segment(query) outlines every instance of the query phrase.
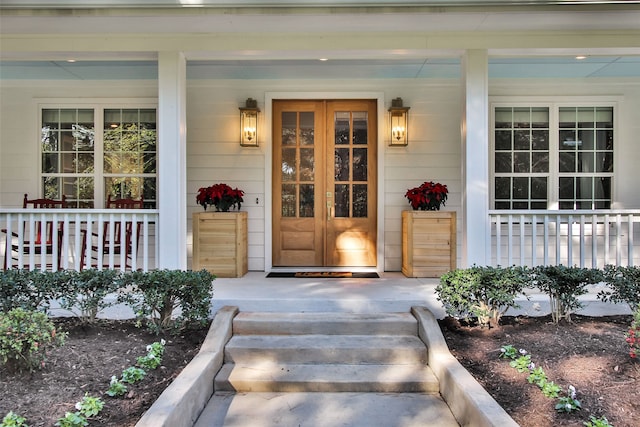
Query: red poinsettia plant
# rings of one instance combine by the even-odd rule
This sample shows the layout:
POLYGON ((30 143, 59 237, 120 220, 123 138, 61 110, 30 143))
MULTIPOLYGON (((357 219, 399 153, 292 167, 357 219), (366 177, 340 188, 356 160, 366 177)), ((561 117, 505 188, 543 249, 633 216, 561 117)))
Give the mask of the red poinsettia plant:
POLYGON ((215 206, 216 211, 227 212, 236 205, 239 211, 243 200, 244 191, 237 189, 239 188, 232 189, 228 184, 220 183, 207 187, 199 188, 196 198, 197 202, 206 210, 209 205, 215 206))
POLYGON ((407 190, 405 196, 409 201, 414 210, 440 210, 440 207, 445 205, 448 194, 448 189, 446 185, 445 185, 431 181, 424 183, 418 187, 407 190))

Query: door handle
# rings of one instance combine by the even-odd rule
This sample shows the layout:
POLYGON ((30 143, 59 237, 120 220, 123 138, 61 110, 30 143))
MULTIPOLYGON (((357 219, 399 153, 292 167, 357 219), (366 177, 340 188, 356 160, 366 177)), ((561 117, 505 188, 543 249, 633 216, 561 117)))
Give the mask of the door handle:
POLYGON ((330 221, 332 216, 332 206, 331 201, 327 201, 327 221, 330 221))

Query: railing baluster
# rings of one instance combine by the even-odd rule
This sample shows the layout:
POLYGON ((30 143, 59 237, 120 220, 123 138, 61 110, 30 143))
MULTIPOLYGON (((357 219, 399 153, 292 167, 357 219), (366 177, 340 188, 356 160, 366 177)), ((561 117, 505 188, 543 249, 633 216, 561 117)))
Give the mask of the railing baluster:
POLYGON ((513 246, 513 217, 509 214, 508 220, 508 224, 507 228, 508 232, 508 239, 507 256, 508 254, 507 261, 508 261, 507 265, 509 265, 509 266, 513 264, 512 258, 513 246))
MULTIPOLYGON (((104 249, 105 229, 105 218, 103 213, 99 214, 97 229, 97 239, 96 246, 97 244, 96 259, 96 266, 99 270, 103 270, 103 264, 105 248, 104 249)), ((88 255, 91 263, 91 249, 88 255)))
POLYGON ((591 253, 592 261, 592 268, 597 268, 598 266, 597 247, 598 225, 597 215, 591 215, 591 222, 592 254, 591 253))
POLYGON ((533 266, 537 265, 537 217, 534 213, 532 216, 532 224, 531 228, 532 232, 532 261, 531 265, 533 266))
POLYGON ((149 252, 148 248, 149 242, 149 224, 148 217, 146 216, 144 217, 143 228, 143 270, 147 272, 149 268, 148 261, 148 256, 149 252))
MULTIPOLYGON (((52 250, 51 259, 52 271, 57 271, 60 267, 58 264, 58 248, 59 244, 58 239, 58 228, 60 224, 58 224, 58 214, 54 212, 53 217, 51 224, 51 230, 52 250)), ((46 242, 47 238, 46 235, 48 227, 48 223, 43 221, 41 224, 47 224, 45 227, 45 237, 41 239, 43 246, 43 251, 46 255, 46 242)))
POLYGON ((580 254, 580 268, 584 268, 585 262, 585 219, 584 215, 580 215, 580 234, 579 238, 580 254))
POLYGON ((501 215, 496 215, 496 222, 495 220, 496 226, 496 265, 501 265, 501 256, 502 258, 501 252, 502 230, 501 223, 502 225, 501 215))
POLYGON ((560 259, 561 252, 560 247, 561 249, 561 228, 560 215, 556 215, 556 221, 555 225, 556 229, 555 231, 556 239, 556 245, 555 249, 556 257, 556 263, 557 265, 561 263, 561 257, 560 259))
POLYGON ((620 214, 616 215, 616 265, 621 265, 621 254, 622 250, 621 245, 622 222, 622 218, 620 214))
POLYGON ((610 216, 607 214, 605 214, 604 219, 604 244, 605 248, 604 257, 604 261, 605 265, 609 264, 610 250, 610 216))
POLYGON ((549 265, 549 229, 548 231, 549 223, 549 216, 545 214, 544 219, 544 231, 543 229, 544 237, 543 262, 543 265, 549 265))
MULTIPOLYGON (((131 231, 131 268, 134 272, 137 268, 137 250, 138 246, 137 237, 137 227, 138 229, 137 215, 133 213, 131 222, 132 226, 131 231)), ((128 246, 126 250, 129 250, 128 246)))
POLYGON ((633 266, 634 262, 633 257, 634 232, 633 221, 633 215, 629 213, 628 218, 628 256, 627 254, 628 260, 627 265, 629 266, 633 266))
POLYGON ((524 259, 525 255, 525 233, 526 229, 525 224, 525 216, 520 214, 520 265, 524 265, 525 263, 524 259))

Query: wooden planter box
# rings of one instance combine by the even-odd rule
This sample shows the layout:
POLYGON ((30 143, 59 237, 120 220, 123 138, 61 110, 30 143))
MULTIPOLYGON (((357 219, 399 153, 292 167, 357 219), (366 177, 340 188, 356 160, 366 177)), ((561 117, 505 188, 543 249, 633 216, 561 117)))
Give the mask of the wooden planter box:
POLYGON ((247 212, 199 212, 193 214, 193 271, 205 269, 218 277, 241 277, 248 272, 247 243, 247 212))
POLYGON ((402 271, 406 277, 439 277, 443 274, 456 268, 456 213, 448 211, 402 211, 402 271))

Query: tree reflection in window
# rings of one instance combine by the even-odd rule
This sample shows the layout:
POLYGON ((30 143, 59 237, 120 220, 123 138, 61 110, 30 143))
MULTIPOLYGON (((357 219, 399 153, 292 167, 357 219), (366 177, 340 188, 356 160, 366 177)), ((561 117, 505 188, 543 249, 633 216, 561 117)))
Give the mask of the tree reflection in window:
POLYGON ((144 198, 145 207, 155 208, 155 186, 157 139, 155 109, 106 109, 104 113, 104 154, 105 196, 113 198, 131 198, 135 199, 144 198))

